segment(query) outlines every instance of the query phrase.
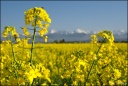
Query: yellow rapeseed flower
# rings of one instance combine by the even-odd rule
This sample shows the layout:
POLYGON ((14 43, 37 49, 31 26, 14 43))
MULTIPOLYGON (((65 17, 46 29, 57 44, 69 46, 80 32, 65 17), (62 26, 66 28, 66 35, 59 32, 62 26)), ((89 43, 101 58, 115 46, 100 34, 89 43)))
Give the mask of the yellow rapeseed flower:
POLYGON ((106 30, 98 32, 98 36, 103 38, 106 39, 107 39, 107 40, 112 46, 113 40, 114 42, 114 37, 112 32, 108 30, 106 30))
POLYGON ((42 24, 41 20, 37 20, 36 23, 39 27, 40 28, 44 27, 42 25, 42 24))
POLYGON ((48 37, 48 36, 44 36, 43 39, 44 37, 44 41, 46 44, 48 37))
MULTIPOLYGON (((33 7, 35 8, 31 8, 25 12, 24 11, 25 17, 25 24, 28 25, 33 21, 34 21, 35 17, 37 18, 37 16, 39 20, 40 19, 42 21, 49 23, 51 23, 51 18, 50 20, 48 13, 45 11, 46 10, 40 7, 33 7)), ((39 23, 40 26, 38 27, 42 27, 41 26, 39 23)), ((33 25, 35 26, 34 23, 33 25)), ((38 22, 37 23, 38 25, 38 22)))
POLYGON ((5 38, 8 36, 8 32, 6 31, 4 31, 2 35, 3 35, 4 39, 5 38))
POLYGON ((118 69, 114 69, 114 75, 115 79, 117 79, 121 77, 121 71, 120 73, 118 69))
POLYGON ((4 64, 2 62, 0 68, 1 66, 1 71, 4 67, 4 64))
POLYGON ((45 35, 48 31, 47 28, 42 28, 44 29, 38 30, 40 36, 41 36, 45 35))
POLYGON ((92 35, 90 36, 91 38, 91 42, 93 43, 97 43, 98 39, 96 35, 92 35))
POLYGON ((114 85, 115 84, 114 81, 110 80, 109 83, 109 85, 114 85))
POLYGON ((24 34, 26 35, 24 36, 30 36, 30 34, 27 29, 28 28, 24 27, 22 29, 24 34))

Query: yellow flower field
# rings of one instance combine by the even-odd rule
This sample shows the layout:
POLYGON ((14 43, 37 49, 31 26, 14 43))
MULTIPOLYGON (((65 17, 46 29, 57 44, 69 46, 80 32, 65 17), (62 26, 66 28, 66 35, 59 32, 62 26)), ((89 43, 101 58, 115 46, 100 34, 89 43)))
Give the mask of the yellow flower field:
MULTIPOLYGON (((17 44, 14 44, 14 51, 17 62, 18 63, 14 63, 14 61, 11 49, 10 44, 1 44, 1 76, 0 80, 2 85, 25 85, 25 83, 29 82, 37 85, 38 84, 65 85, 75 85, 80 84, 80 85, 84 84, 91 65, 93 60, 95 60, 95 53, 98 48, 96 44, 93 47, 91 43, 73 44, 43 44, 39 43, 41 44, 35 44, 35 48, 33 54, 34 66, 33 67, 29 66, 30 52, 30 44, 28 44, 28 46, 23 49, 17 46, 17 44), (36 81, 36 79, 40 79, 40 81, 36 81)), ((112 85, 110 84, 117 85, 126 85, 127 81, 127 44, 125 43, 115 43, 115 47, 114 45, 113 48, 109 47, 107 47, 108 45, 107 44, 103 44, 104 47, 98 52, 100 52, 96 57, 96 58, 100 58, 93 69, 91 73, 88 81, 85 85, 101 85, 99 84, 108 85, 112 85)))

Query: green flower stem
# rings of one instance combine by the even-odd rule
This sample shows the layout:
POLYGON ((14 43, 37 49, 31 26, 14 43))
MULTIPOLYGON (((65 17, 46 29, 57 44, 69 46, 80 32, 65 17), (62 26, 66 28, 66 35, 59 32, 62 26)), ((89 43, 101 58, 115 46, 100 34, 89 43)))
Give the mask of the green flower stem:
POLYGON ((32 65, 33 53, 34 45, 35 39, 36 27, 36 20, 37 16, 35 19, 35 23, 33 35, 32 42, 31 52, 30 61, 30 65, 32 65))
POLYGON ((15 53, 14 55, 14 50, 12 42, 12 36, 10 35, 11 44, 11 48, 14 60, 16 63, 15 53))
MULTIPOLYGON (((94 60, 92 64, 88 74, 86 79, 85 86, 86 86, 86 84, 90 75, 92 69, 95 64, 99 59, 95 60, 94 60)), ((98 53, 105 40, 106 39, 104 39, 101 44, 100 47, 99 47, 97 52, 96 55, 96 57, 98 53)))

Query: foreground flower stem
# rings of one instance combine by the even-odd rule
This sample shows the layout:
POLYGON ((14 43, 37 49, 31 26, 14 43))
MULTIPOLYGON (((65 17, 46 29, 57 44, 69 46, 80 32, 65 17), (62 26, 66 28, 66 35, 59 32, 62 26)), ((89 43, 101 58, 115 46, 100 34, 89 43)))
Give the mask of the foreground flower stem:
POLYGON ((33 53, 34 45, 35 39, 36 27, 36 17, 35 19, 35 23, 33 35, 32 42, 31 52, 30 61, 30 65, 32 66, 33 53))
POLYGON ((11 48, 14 60, 14 63, 16 61, 15 54, 14 55, 14 50, 12 42, 12 36, 10 35, 11 44, 11 48))
POLYGON ((30 65, 32 65, 33 53, 34 45, 35 37, 36 27, 34 27, 34 32, 32 40, 32 44, 31 51, 30 61, 30 65))
MULTIPOLYGON (((99 59, 95 60, 94 59, 90 69, 86 79, 85 86, 86 86, 86 84, 90 75, 92 69, 95 64, 99 59)), ((96 53, 96 57, 98 53, 105 40, 106 39, 104 39, 101 44, 100 47, 99 47, 97 52, 96 53)))

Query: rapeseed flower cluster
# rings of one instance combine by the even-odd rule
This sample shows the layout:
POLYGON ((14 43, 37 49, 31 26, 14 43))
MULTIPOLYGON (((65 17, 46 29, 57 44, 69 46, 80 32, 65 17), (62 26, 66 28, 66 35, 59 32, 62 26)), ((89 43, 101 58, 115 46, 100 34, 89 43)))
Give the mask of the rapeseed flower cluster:
POLYGON ((98 32, 98 36, 103 38, 107 40, 106 41, 110 43, 111 45, 114 41, 114 37, 111 31, 107 30, 102 31, 98 32))
POLYGON ((44 36, 43 38, 45 43, 47 42, 48 36, 44 36))
MULTIPOLYGON (((25 23, 26 25, 30 25, 31 23, 32 27, 35 27, 37 26, 41 29, 39 30, 38 31, 39 35, 42 36, 48 32, 48 27, 50 26, 51 20, 48 14, 44 8, 40 7, 33 7, 35 8, 31 8, 25 12, 24 11, 25 17, 25 23)), ((26 30, 26 34, 29 34, 27 32, 26 30)))
POLYGON ((31 38, 23 38, 21 39, 19 38, 15 41, 17 42, 19 47, 23 47, 24 45, 24 47, 28 46, 28 40, 31 38))
POLYGON ((25 36, 28 36, 26 37, 30 36, 30 34, 27 29, 28 28, 24 27, 22 29, 25 36))
POLYGON ((47 13, 44 8, 41 7, 34 7, 34 8, 30 8, 30 9, 24 12, 25 15, 25 23, 26 25, 29 25, 31 22, 33 22, 36 16, 39 19, 36 22, 37 25, 41 25, 42 24, 40 21, 45 21, 45 22, 51 23, 51 19, 49 18, 49 15, 47 13), (41 20, 39 21, 39 20, 41 20))
POLYGON ((20 36, 19 35, 16 31, 16 28, 13 26, 6 26, 4 29, 3 34, 2 32, 3 37, 6 37, 4 38, 8 37, 9 33, 10 35, 10 36, 14 37, 15 39, 20 36))
POLYGON ((121 77, 121 74, 118 69, 114 69, 114 75, 115 79, 117 79, 121 77))
POLYGON ((91 38, 91 42, 95 44, 98 42, 98 39, 96 35, 91 35, 90 38, 91 38))

